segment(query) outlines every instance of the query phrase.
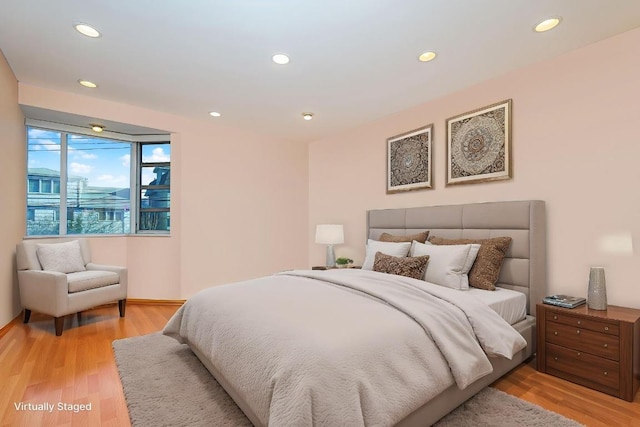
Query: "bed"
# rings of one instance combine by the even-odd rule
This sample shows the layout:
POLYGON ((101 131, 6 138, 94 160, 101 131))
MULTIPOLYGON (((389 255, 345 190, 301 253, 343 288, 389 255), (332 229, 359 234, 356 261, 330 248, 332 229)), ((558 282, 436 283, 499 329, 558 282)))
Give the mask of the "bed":
POLYGON ((431 236, 453 239, 463 238, 480 239, 505 236, 512 239, 501 269, 496 291, 471 290, 476 293, 493 293, 490 300, 480 304, 481 297, 465 291, 447 289, 419 280, 363 270, 299 271, 283 272, 273 276, 208 289, 191 298, 166 325, 164 333, 186 343, 255 425, 377 425, 422 426, 433 424, 460 404, 527 359, 535 352, 535 305, 546 293, 545 204, 541 201, 513 201, 368 211, 367 216, 367 237, 377 240, 384 232, 399 236, 430 230, 431 236), (440 305, 455 305, 455 315, 440 309, 440 305), (520 308, 513 309, 509 301, 520 299, 520 308), (504 342, 494 341, 493 334, 504 336, 504 342), (489 357, 475 355, 480 347, 489 357), (477 338, 463 338, 472 331, 477 338))

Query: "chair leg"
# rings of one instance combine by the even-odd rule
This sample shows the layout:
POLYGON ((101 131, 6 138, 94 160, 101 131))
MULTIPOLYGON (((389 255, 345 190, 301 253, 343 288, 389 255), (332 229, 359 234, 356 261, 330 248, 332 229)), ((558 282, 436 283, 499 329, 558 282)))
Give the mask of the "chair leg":
POLYGON ((126 299, 123 299, 118 301, 118 305, 120 316, 121 317, 125 317, 126 301, 126 299))
POLYGON ((60 316, 62 317, 56 317, 54 318, 55 326, 56 336, 61 336, 62 334, 64 322, 64 316, 60 316))
POLYGON ((25 324, 29 322, 31 313, 31 310, 27 309, 24 309, 24 316, 23 323, 25 323, 25 324))

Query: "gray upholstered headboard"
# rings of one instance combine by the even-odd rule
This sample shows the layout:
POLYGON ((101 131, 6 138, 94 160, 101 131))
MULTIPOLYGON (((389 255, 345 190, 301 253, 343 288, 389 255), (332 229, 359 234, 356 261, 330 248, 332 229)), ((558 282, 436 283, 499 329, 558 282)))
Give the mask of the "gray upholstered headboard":
POLYGON ((426 230, 430 230, 430 236, 449 238, 486 238, 504 236, 510 236, 513 240, 504 260, 497 286, 520 291, 527 295, 529 314, 535 314, 535 306, 546 294, 546 225, 544 201, 534 200, 530 201, 518 201, 496 202, 379 210, 367 211, 367 237, 377 240, 384 231, 398 235, 410 234, 426 230))

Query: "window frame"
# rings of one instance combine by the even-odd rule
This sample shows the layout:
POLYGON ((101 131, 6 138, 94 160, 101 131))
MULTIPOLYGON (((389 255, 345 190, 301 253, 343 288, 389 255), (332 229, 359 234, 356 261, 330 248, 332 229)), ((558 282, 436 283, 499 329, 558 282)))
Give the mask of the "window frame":
MULTIPOLYGON (((87 129, 82 127, 42 121, 31 119, 25 119, 26 132, 25 149, 26 154, 25 173, 25 179, 29 174, 29 134, 28 129, 32 128, 61 133, 60 158, 59 193, 54 193, 55 179, 51 178, 51 194, 59 194, 60 202, 58 215, 59 219, 58 234, 48 235, 27 235, 28 230, 25 228, 25 238, 62 237, 101 237, 143 235, 156 235, 165 236, 170 235, 170 228, 166 230, 139 230, 139 223, 141 204, 140 172, 142 168, 142 146, 146 144, 163 144, 171 146, 171 134, 167 133, 158 134, 134 135, 104 131, 99 136, 87 129), (69 234, 67 228, 67 206, 68 202, 67 193, 68 139, 69 134, 85 136, 91 138, 112 140, 131 144, 130 173, 130 200, 129 233, 88 234, 69 234)), ((29 180, 26 178, 27 184, 25 195, 25 218, 28 219, 28 206, 29 194, 35 194, 29 191, 29 180)), ((39 181, 39 190, 42 191, 42 183, 39 181)), ((162 163, 167 163, 170 169, 171 161, 162 163)), ((171 212, 170 204, 166 211, 171 212)), ((167 189, 171 193, 170 184, 167 189)), ((27 227, 28 220, 24 225, 27 227)))
POLYGON ((143 153, 144 146, 171 144, 166 141, 158 141, 150 142, 140 142, 136 148, 137 154, 136 187, 136 200, 137 198, 135 228, 136 234, 141 234, 146 235, 151 234, 165 234, 170 233, 170 225, 168 230, 144 230, 140 229, 142 212, 155 213, 167 212, 170 219, 171 203, 170 205, 171 185, 154 185, 142 184, 142 174, 143 168, 154 167, 168 167, 170 175, 171 173, 171 161, 167 162, 144 162, 143 153), (141 193, 146 190, 169 190, 169 207, 165 208, 143 208, 141 205, 142 198, 141 193))

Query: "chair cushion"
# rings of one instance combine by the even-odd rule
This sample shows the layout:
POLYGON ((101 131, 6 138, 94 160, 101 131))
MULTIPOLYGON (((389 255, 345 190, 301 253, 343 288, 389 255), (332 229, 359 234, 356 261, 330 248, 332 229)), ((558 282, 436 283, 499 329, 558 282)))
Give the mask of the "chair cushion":
POLYGON ((54 271, 62 273, 72 273, 86 270, 79 242, 76 240, 67 242, 50 244, 42 244, 38 243, 36 253, 43 270, 50 271, 54 271))
POLYGON ((96 270, 89 270, 80 272, 70 273, 67 275, 68 289, 68 293, 73 293, 120 283, 119 282, 119 275, 115 272, 96 270))

